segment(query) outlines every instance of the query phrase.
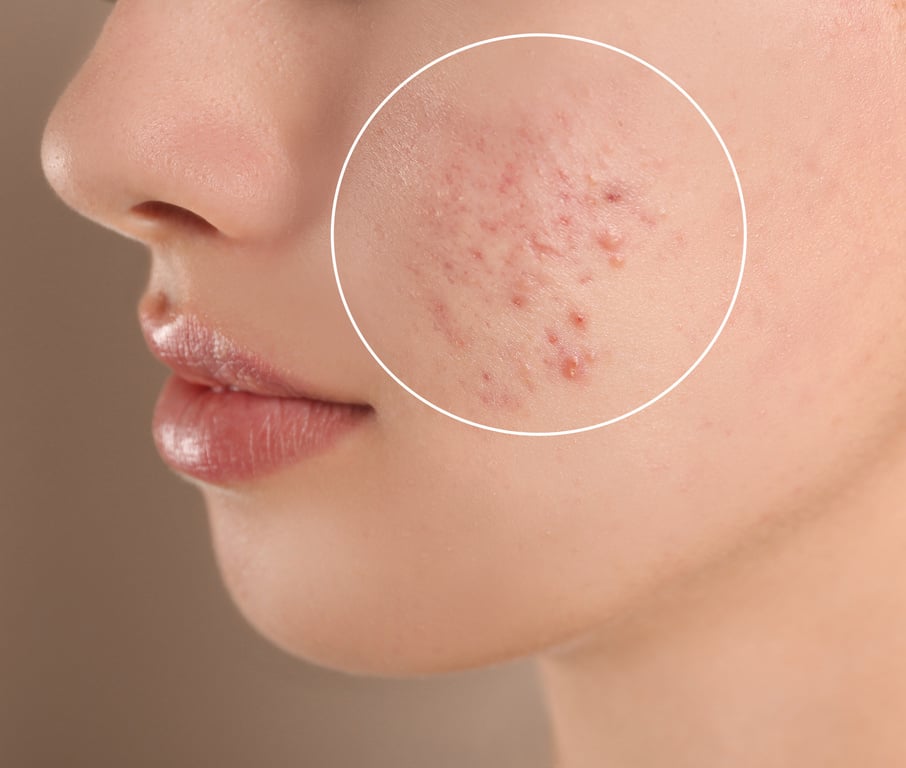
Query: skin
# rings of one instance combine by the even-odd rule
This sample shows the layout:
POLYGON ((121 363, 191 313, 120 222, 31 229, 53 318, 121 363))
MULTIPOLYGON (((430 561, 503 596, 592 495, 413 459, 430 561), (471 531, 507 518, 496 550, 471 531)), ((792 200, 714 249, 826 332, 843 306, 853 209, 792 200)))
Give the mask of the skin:
MULTIPOLYGON (((228 488, 201 483, 223 579, 246 618, 274 643, 313 663, 366 675, 434 674, 534 656, 545 687, 560 766, 890 766, 906 762, 899 726, 906 717, 906 613, 903 500, 906 493, 906 312, 906 216, 906 23, 899 3, 843 0, 714 4, 572 2, 567 10, 533 0, 472 3, 119 0, 95 47, 49 117, 41 152, 45 173, 62 200, 101 225, 148 244, 152 257, 148 290, 215 319, 233 338, 340 400, 371 403, 376 418, 332 451, 257 482, 228 488), (719 341, 693 375, 651 408, 603 429, 560 437, 528 438, 475 429, 428 408, 393 382, 362 346, 339 300, 330 260, 329 223, 334 187, 347 150, 376 103, 418 67, 463 44, 527 29, 584 35, 635 53, 679 80, 715 121, 737 163, 749 212, 749 263, 739 301, 719 341)), ((339 213, 338 260, 366 335, 417 388, 459 413, 504 427, 546 430, 613 416, 661 389, 696 358, 726 310, 738 268, 739 217, 726 168, 694 116, 656 82, 602 53, 538 47, 540 84, 534 91, 518 46, 452 61, 382 117, 354 157, 339 213), (572 205, 563 230, 540 219, 563 190, 580 201, 608 167, 625 186, 624 204, 572 205), (620 132, 618 114, 652 132, 620 132), (490 158, 479 147, 482 134, 498 137, 490 158), (433 109, 462 119, 422 122, 433 109), (481 227, 489 210, 499 223, 496 233, 481 227), (602 227, 625 239, 596 241, 602 227), (605 72, 607 98, 592 86, 605 72)))
POLYGON ((741 207, 731 168, 714 134, 688 101, 656 73, 618 53, 572 40, 506 40, 458 54, 419 76, 380 112, 357 146, 343 180, 335 229, 335 247, 344 293, 359 328, 383 362, 417 392, 447 410, 481 424, 514 430, 549 432, 590 426, 632 410, 673 384, 702 352, 725 314, 741 265, 741 207))

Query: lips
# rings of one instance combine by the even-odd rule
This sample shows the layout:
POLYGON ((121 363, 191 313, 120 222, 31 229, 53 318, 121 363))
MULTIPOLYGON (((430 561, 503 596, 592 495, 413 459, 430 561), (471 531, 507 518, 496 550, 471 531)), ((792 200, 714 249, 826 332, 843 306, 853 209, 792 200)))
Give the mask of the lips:
POLYGON ((166 382, 155 405, 152 429, 154 440, 162 459, 175 471, 209 483, 227 485, 251 481, 331 449, 344 434, 361 425, 373 411, 368 405, 331 401, 311 385, 299 383, 192 314, 173 312, 161 297, 146 297, 139 306, 139 318, 144 336, 152 354, 175 373, 166 382))

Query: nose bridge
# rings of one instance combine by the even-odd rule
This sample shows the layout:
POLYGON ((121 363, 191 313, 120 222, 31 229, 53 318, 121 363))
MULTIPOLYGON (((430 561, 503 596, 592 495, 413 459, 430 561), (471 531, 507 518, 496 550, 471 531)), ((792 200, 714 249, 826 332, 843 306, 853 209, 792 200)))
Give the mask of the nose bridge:
MULTIPOLYGON (((59 99, 46 124, 41 149, 42 166, 48 181, 65 203, 92 220, 135 239, 151 241, 172 236, 173 230, 202 220, 226 236, 239 240, 267 238, 285 230, 288 220, 298 227, 314 216, 319 193, 311 181, 329 177, 325 170, 332 154, 311 139, 326 134, 316 125, 324 111, 322 73, 302 60, 292 37, 299 31, 316 40, 313 29, 298 30, 257 13, 243 32, 235 5, 212 17, 209 4, 186 3, 177 13, 191 14, 190 7, 203 9, 182 18, 154 11, 157 2, 127 1, 112 14, 89 56, 59 99), (286 66, 287 49, 294 50, 294 65, 286 66), (163 215, 163 211, 182 212, 179 216, 163 215), (262 35, 262 26, 273 25, 262 35)), ((310 61, 317 61, 317 52, 308 48, 310 61)))

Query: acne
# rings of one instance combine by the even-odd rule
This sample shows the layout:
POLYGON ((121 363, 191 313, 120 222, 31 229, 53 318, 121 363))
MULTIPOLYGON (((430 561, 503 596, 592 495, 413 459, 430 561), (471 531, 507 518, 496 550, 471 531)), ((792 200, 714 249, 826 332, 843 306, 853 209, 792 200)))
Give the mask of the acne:
POLYGON ((628 139, 607 131, 579 130, 576 117, 565 105, 548 111, 512 112, 515 118, 500 125, 493 116, 450 127, 451 134, 432 156, 422 202, 412 230, 420 237, 411 252, 409 272, 423 286, 412 293, 431 297, 426 304, 432 327, 452 352, 470 350, 481 362, 464 381, 473 381, 478 400, 485 406, 519 411, 530 393, 600 385, 606 378, 607 321, 601 310, 600 292, 617 289, 614 283, 629 274, 635 242, 659 222, 658 209, 647 200, 645 179, 634 178, 623 157, 614 156, 613 147, 628 139))

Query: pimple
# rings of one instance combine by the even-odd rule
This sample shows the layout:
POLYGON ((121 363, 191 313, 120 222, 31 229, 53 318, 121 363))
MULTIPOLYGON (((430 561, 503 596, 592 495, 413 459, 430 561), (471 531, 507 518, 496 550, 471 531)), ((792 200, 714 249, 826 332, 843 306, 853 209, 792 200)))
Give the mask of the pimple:
POLYGON ((600 248, 609 252, 615 252, 623 245, 624 239, 622 234, 613 228, 607 228, 598 232, 596 236, 596 241, 600 248))
POLYGON ((584 350, 579 351, 566 351, 560 354, 560 372, 563 378, 570 380, 575 380, 584 377, 588 370, 589 365, 595 358, 595 354, 584 350))
POLYGON ((570 379, 575 378, 579 371, 580 367, 579 355, 572 354, 574 355, 564 355, 561 361, 561 371, 564 377, 570 379))
POLYGON ((570 323, 576 328, 581 330, 585 330, 587 325, 587 319, 585 315, 579 312, 574 311, 569 314, 570 323))
POLYGON ((518 308, 522 308, 525 304, 525 297, 520 294, 515 294, 511 296, 511 304, 518 308))
POLYGON ((546 337, 549 344, 556 345, 559 341, 559 337, 554 331, 550 329, 546 329, 546 337))

